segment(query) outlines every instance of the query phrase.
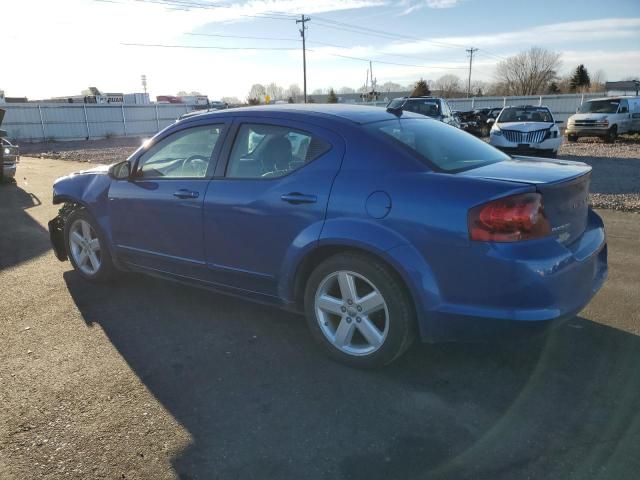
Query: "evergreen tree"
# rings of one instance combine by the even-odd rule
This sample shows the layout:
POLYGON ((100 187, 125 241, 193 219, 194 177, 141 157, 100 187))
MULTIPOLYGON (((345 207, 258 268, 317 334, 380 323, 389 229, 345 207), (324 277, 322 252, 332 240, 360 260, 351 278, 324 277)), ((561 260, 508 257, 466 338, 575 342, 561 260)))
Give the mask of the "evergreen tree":
POLYGON ((420 80, 416 82, 414 89, 410 96, 412 97, 429 96, 431 95, 431 92, 427 83, 424 79, 420 79, 420 80))
POLYGON ((338 98, 333 88, 332 87, 329 91, 327 99, 327 103, 338 103, 338 98))
POLYGON ((560 93, 560 89, 556 82, 551 82, 547 90, 547 93, 552 94, 558 94, 560 93))
POLYGON ((571 79, 570 83, 570 87, 572 91, 576 91, 588 88, 591 84, 589 75, 587 70, 582 63, 576 69, 571 79))

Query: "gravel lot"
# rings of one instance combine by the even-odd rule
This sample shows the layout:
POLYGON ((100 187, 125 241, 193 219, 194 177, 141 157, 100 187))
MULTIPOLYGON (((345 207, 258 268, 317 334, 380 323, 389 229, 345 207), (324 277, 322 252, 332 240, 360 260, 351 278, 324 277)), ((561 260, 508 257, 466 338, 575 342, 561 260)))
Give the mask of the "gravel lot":
MULTIPOLYGON (((640 212, 640 135, 620 137, 615 144, 604 144, 600 140, 585 138, 576 143, 566 142, 562 145, 559 156, 563 159, 586 162, 593 167, 591 190, 591 202, 594 208, 604 208, 625 211, 640 212)), ((24 154, 46 158, 81 161, 95 163, 110 163, 125 159, 141 145, 143 138, 113 138, 103 140, 26 144, 20 147, 24 154)))
POLYGON ((548 480, 636 480, 640 466, 640 262, 638 251, 640 225, 635 214, 601 210, 608 232, 610 276, 601 292, 579 316, 547 337, 514 344, 414 346, 398 363, 377 372, 358 372, 329 361, 314 344, 301 318, 281 311, 138 275, 125 275, 113 284, 95 285, 82 281, 67 262, 58 262, 50 250, 46 223, 58 210, 50 201, 52 180, 86 166, 82 163, 23 158, 17 184, 0 185, 0 286, 0 480, 62 479, 159 480, 236 479, 406 480, 410 479, 495 480, 543 479, 548 480))

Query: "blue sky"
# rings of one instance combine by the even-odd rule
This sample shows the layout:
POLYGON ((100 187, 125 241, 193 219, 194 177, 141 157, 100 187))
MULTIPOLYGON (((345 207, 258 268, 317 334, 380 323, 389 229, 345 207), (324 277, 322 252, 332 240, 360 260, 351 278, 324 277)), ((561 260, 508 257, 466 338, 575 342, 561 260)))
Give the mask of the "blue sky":
POLYGON ((602 70, 610 81, 640 74, 640 0, 523 1, 485 0, 248 0, 68 0, 57 2, 42 0, 3 1, 4 16, 18 21, 4 22, 0 37, 5 53, 2 62, 18 66, 1 72, 0 87, 9 96, 41 97, 74 94, 91 85, 106 91, 141 91, 140 74, 147 74, 150 94, 174 94, 179 90, 199 90, 213 98, 228 96, 245 98, 252 83, 302 84, 302 58, 298 30, 294 16, 304 13, 312 18, 308 25, 308 91, 320 88, 360 87, 364 82, 369 58, 379 85, 387 81, 408 84, 421 77, 432 81, 445 74, 454 74, 466 80, 468 59, 465 48, 480 48, 474 61, 473 78, 491 82, 496 63, 503 58, 536 45, 562 54, 562 74, 583 62, 591 72, 602 70), (161 47, 127 45, 123 44, 165 45, 161 47))

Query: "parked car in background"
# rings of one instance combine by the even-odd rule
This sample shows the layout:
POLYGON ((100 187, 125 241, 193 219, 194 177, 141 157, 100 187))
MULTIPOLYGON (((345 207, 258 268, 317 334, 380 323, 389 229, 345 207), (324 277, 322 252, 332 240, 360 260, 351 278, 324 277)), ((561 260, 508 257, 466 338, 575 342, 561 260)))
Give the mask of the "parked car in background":
POLYGON ((1 150, 0 157, 2 160, 2 180, 9 180, 14 178, 20 157, 19 152, 19 148, 17 145, 13 145, 7 138, 0 138, 0 146, 1 150))
POLYGON ((513 159, 483 141, 450 126, 413 113, 350 105, 276 105, 225 110, 186 118, 163 130, 125 161, 60 178, 53 185, 53 203, 64 205, 49 225, 53 247, 60 261, 69 258, 78 275, 89 281, 107 280, 119 269, 144 272, 305 313, 310 332, 329 355, 353 367, 374 367, 388 364, 402 354, 417 336, 427 342, 475 339, 550 325, 550 321, 571 317, 587 303, 604 282, 607 272, 607 244, 602 220, 589 208, 588 195, 591 167, 582 163, 513 159))
POLYGON ((387 106, 387 110, 403 111, 407 111, 430 117, 436 119, 452 126, 459 127, 459 124, 452 111, 448 103, 445 99, 428 96, 420 97, 402 97, 391 100, 387 106))
POLYGON ((478 137, 488 137, 492 126, 495 120, 501 111, 503 107, 497 108, 485 108, 468 111, 454 112, 455 114, 461 129, 478 137))
POLYGON ((613 143, 619 134, 632 133, 640 133, 640 97, 612 97, 589 100, 583 103, 576 114, 569 118, 566 132, 568 141, 575 142, 581 137, 599 137, 608 143, 613 143))
MULTIPOLYGON (((15 176, 17 164, 19 161, 19 147, 11 144, 9 140, 5 138, 7 134, 4 130, 0 129, 0 181, 12 180, 15 176)), ((5 110, 0 109, 0 125, 1 127, 5 114, 5 110)))
POLYGON ((552 114, 546 106, 537 106, 525 105, 523 106, 510 106, 503 108, 496 120, 490 132, 490 144, 507 153, 521 155, 539 155, 547 157, 555 157, 562 142, 562 136, 557 125, 563 122, 555 121, 552 114))

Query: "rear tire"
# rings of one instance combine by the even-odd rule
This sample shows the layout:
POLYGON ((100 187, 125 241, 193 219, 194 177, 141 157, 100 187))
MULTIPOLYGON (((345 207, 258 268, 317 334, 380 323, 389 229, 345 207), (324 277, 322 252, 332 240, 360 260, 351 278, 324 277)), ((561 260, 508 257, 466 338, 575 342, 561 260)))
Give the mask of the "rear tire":
POLYGON ((117 271, 114 265, 104 237, 98 227, 97 223, 85 209, 76 209, 66 218, 64 228, 64 239, 68 257, 76 272, 86 280, 98 282, 108 281, 114 277, 117 271))
POLYGON ((614 124, 609 130, 604 138, 604 142, 607 143, 614 143, 617 137, 617 128, 614 124))
POLYGON ((328 258, 313 271, 308 280, 305 291, 305 312, 308 325, 314 338, 332 358, 348 366, 359 368, 377 368, 391 363, 406 351, 415 339, 416 324, 413 304, 404 284, 397 274, 382 262, 372 257, 356 253, 343 253, 328 258))

